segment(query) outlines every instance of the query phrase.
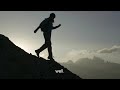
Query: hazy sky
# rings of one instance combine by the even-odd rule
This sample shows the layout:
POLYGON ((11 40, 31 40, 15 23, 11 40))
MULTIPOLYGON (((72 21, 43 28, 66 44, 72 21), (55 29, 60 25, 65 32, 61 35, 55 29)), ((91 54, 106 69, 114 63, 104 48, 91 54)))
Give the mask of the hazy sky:
MULTIPOLYGON (((54 56, 56 59, 56 61, 61 61, 70 59, 74 59, 74 57, 79 57, 79 58, 83 56, 82 54, 86 55, 91 52, 99 53, 100 54, 100 50, 102 50, 105 48, 110 50, 115 47, 116 44, 117 49, 119 49, 120 43, 120 12, 118 11, 0 11, 0 33, 5 35, 10 38, 10 40, 14 42, 15 44, 23 49, 29 53, 35 54, 34 50, 39 48, 44 42, 44 39, 41 30, 40 30, 35 34, 34 35, 34 31, 40 23, 45 18, 49 17, 49 14, 53 12, 56 14, 55 22, 54 25, 56 25, 61 24, 62 26, 52 32, 52 40, 53 52, 54 56), (82 55, 80 57, 79 53, 80 54, 82 55)), ((47 55, 47 50, 45 50, 45 51, 41 53, 41 56, 45 57, 46 59, 47 55)), ((120 59, 119 55, 115 58, 120 59)), ((109 52, 110 57, 112 58, 112 56, 109 52)), ((105 53, 104 56, 102 53, 101 57, 102 56, 104 57, 105 53)), ((107 56, 108 58, 108 52, 107 54, 106 58, 107 56)), ((88 56, 91 55, 90 53, 88 56)))

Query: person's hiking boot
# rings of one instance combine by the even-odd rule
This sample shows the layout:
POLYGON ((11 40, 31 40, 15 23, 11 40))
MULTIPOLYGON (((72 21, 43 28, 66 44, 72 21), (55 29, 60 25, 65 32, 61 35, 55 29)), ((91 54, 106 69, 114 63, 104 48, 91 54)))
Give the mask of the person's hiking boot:
POLYGON ((55 61, 53 58, 53 57, 48 56, 48 59, 52 60, 50 61, 55 61))
POLYGON ((39 58, 39 53, 36 49, 35 51, 38 58, 39 58))

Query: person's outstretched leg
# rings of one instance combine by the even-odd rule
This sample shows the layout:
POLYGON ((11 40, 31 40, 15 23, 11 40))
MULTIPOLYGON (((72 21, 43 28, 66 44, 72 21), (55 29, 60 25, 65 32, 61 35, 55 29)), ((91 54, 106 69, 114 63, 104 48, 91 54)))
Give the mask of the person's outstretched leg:
POLYGON ((39 49, 35 50, 36 53, 39 58, 40 51, 41 52, 48 47, 47 46, 46 44, 43 44, 39 49))
POLYGON ((48 47, 47 42, 46 44, 47 38, 47 33, 43 33, 44 38, 45 40, 45 44, 44 44, 37 50, 35 50, 36 53, 39 58, 40 51, 41 52, 48 47))

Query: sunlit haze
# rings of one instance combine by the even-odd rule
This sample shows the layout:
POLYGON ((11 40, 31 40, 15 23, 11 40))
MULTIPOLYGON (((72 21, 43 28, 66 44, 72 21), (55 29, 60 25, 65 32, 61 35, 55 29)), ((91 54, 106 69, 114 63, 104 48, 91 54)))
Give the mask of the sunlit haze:
MULTIPOLYGON (((44 39, 41 30, 39 30, 35 35, 34 31, 42 21, 43 20, 48 17, 50 13, 54 12, 56 15, 54 26, 61 24, 61 27, 55 30, 53 30, 52 35, 52 40, 53 54, 56 61, 60 62, 64 62, 70 60, 76 61, 77 60, 81 58, 86 58, 84 57, 92 58, 93 56, 97 56, 104 59, 109 61, 114 62, 120 63, 120 35, 120 12, 118 11, 0 11, 0 34, 4 34, 6 36, 15 44, 29 53, 35 54, 34 50, 38 49, 44 43, 44 39)), ((47 58, 47 49, 40 54, 41 57, 47 58)))

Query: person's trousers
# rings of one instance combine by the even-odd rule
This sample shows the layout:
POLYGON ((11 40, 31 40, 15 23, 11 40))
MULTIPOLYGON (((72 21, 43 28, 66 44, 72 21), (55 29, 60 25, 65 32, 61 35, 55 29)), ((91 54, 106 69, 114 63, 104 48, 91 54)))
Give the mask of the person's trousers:
POLYGON ((49 57, 50 57, 54 56, 52 55, 52 51, 51 40, 51 32, 44 32, 43 34, 45 41, 45 43, 37 50, 39 53, 43 51, 43 50, 47 48, 48 50, 49 57))

